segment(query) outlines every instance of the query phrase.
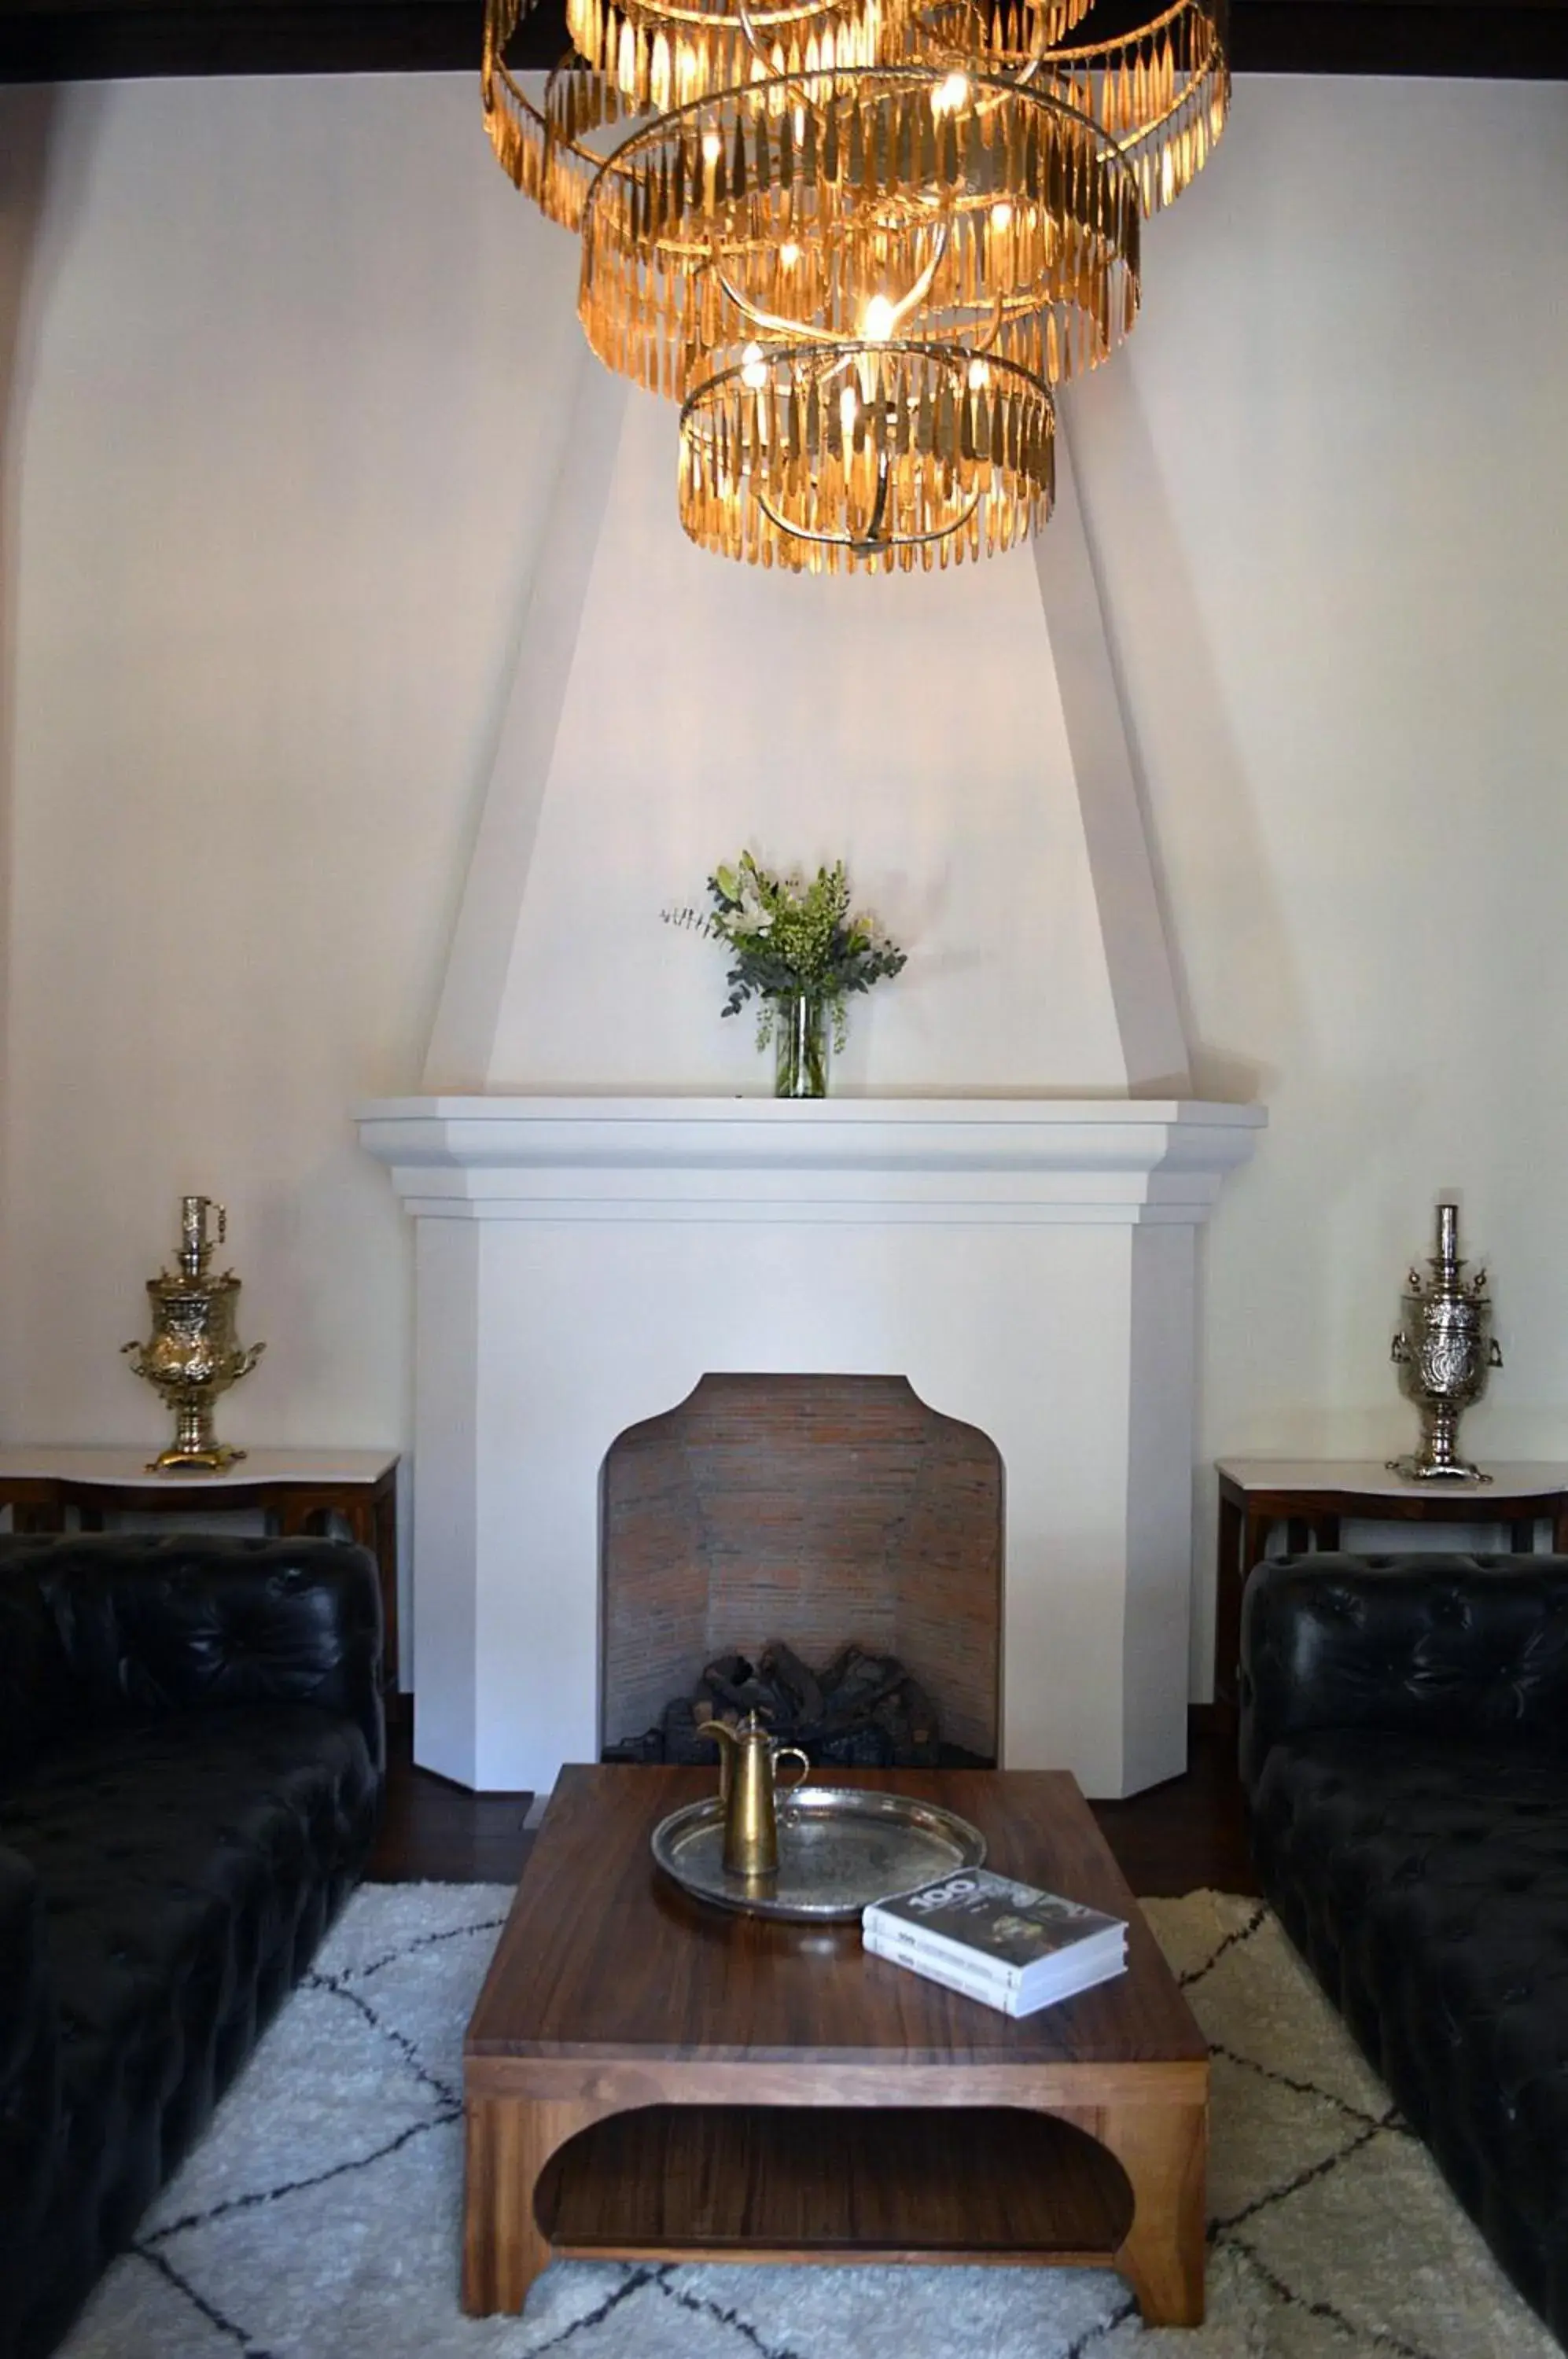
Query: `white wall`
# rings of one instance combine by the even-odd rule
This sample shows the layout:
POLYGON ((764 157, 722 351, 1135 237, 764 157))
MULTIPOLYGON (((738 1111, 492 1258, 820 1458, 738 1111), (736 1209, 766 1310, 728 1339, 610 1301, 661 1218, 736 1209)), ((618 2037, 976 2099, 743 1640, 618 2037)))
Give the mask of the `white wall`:
POLYGON ((5 1235, 0 1424, 11 1439, 152 1440, 164 1415, 116 1355, 146 1319, 141 1283, 175 1244, 179 1194, 201 1190, 227 1201, 245 1336, 266 1335, 268 1355, 222 1416, 234 1439, 395 1443, 407 1428, 410 1244, 384 1178, 359 1152, 347 1112, 355 1098, 418 1079, 539 506, 565 421, 537 388, 576 340, 571 247, 520 205, 490 160, 468 81, 147 83, 60 94, 8 436, 16 696, 4 730, 12 814, 5 1235))
MULTIPOLYGON (((1271 1127, 1204 1236, 1200 1550, 1212 1549, 1213 1456, 1247 1451, 1381 1457, 1415 1432, 1387 1358, 1406 1262, 1431 1250, 1432 1204, 1458 1197, 1464 1250, 1491 1263, 1506 1367, 1465 1432, 1483 1455, 1568 1458, 1568 1090, 1562 1036, 1568 995, 1568 476, 1561 445, 1568 385, 1568 89, 1545 85, 1277 82, 1242 86, 1223 154, 1146 245, 1146 314, 1122 361, 1073 395, 1071 425, 1160 860, 1200 1093, 1265 1100, 1271 1127)), ((1210 1622, 1203 1612, 1196 1654, 1206 1674, 1210 1622)))
MULTIPOLYGON (((854 1004, 836 1089, 1125 1091, 1127 1080, 1040 585, 1029 560, 933 575, 821 581, 723 564, 688 542, 674 514, 674 417, 669 405, 634 392, 610 459, 610 490, 541 807, 485 1083, 496 1087, 754 1090, 770 1085, 749 1015, 716 1021, 724 995, 723 947, 660 925, 661 907, 708 904, 703 880, 746 845, 781 867, 844 855, 855 887, 913 955, 903 976, 854 1004), (585 954, 583 899, 601 937, 585 954)), ((437 1090, 463 1076, 428 1074, 437 1090)))
MULTIPOLYGON (((409 1414, 409 1242, 385 1179, 353 1145, 351 1103, 417 1086, 566 416, 550 390, 571 375, 573 255, 505 184, 481 137, 472 78, 134 85, 60 93, 47 125, 41 221, 13 177, 0 254, 25 250, 5 439, 0 773, 9 819, 0 1430, 11 1439, 153 1440, 162 1418, 117 1358, 188 1188, 227 1198, 246 1332, 272 1346, 225 1422, 256 1440, 399 1440, 409 1414)), ((1409 1430, 1385 1358, 1399 1281, 1440 1190, 1459 1192, 1473 1245, 1492 1256, 1508 1367, 1471 1431, 1491 1451, 1552 1454, 1568 1443, 1564 1117, 1557 1051, 1568 671, 1560 659, 1568 539, 1560 425, 1568 394, 1568 92, 1550 86, 1248 82, 1211 171, 1148 236, 1145 316, 1127 352, 1072 398, 1071 428, 1187 1002, 1200 1092, 1267 1100, 1274 1125, 1205 1243, 1203 1460, 1243 1448, 1380 1451, 1409 1430)), ((649 927, 648 965, 702 1008, 702 947, 649 927)), ((38 96, 0 92, 0 157, 22 154, 38 96)), ((724 843, 678 837, 681 875, 751 826, 743 780, 724 843)), ((865 878, 919 954, 929 903, 898 901, 865 878)), ((630 734, 623 805, 598 821, 612 840, 643 792, 630 734)), ((568 978, 538 972, 555 997, 532 1040, 561 1039, 568 978)), ((985 907, 957 842, 951 908, 985 907)), ((844 777, 844 842, 866 842, 848 805, 875 768, 844 777)), ((561 806, 555 862, 590 816, 561 806)))

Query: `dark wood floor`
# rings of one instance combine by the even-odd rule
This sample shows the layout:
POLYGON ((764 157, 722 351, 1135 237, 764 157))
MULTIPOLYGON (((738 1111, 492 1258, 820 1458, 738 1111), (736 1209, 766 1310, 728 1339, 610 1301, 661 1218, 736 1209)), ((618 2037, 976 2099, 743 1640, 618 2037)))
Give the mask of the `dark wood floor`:
POLYGON ((368 1872, 372 1880, 386 1882, 517 1882, 531 1840, 523 1824, 534 1798, 529 1794, 477 1794, 412 1765, 411 1724, 407 1714, 388 1733, 388 1770, 381 1827, 368 1872))
MULTIPOLYGON (((1127 1801, 1096 1804, 1094 1812, 1133 1891, 1143 1896, 1173 1895, 1203 1886, 1252 1894, 1258 1887, 1247 1850, 1241 1790, 1236 1773, 1233 1740, 1204 1729, 1193 1730, 1187 1774, 1127 1801)), ((477 1795, 413 1766, 407 1723, 393 1733, 386 1806, 370 1875, 377 1881, 517 1882, 531 1840, 524 1826, 532 1799, 529 1795, 477 1795)))
POLYGON ((1257 1894, 1259 1889, 1247 1843, 1244 1799, 1236 1770, 1235 1734, 1195 1725, 1190 1733, 1188 1773, 1126 1801, 1095 1803, 1091 1807, 1133 1892, 1145 1897, 1170 1896, 1205 1886, 1236 1893, 1257 1894))

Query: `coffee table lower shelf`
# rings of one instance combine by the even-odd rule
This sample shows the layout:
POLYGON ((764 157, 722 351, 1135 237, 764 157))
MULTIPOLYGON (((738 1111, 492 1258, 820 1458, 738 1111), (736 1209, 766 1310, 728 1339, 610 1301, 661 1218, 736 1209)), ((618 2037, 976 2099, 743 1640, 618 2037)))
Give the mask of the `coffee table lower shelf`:
POLYGON ((1133 2216, 1132 2190, 1116 2160, 1083 2131, 1050 2116, 1009 2108, 949 2109, 661 2105, 612 2116, 582 2132, 549 2161, 535 2190, 535 2218, 555 2256, 602 2259, 942 2261, 1110 2266, 1133 2216))

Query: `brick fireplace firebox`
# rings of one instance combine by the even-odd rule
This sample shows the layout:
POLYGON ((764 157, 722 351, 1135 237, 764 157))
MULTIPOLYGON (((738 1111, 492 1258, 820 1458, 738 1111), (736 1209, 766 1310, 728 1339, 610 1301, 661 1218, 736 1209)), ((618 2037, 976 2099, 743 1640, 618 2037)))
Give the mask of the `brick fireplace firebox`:
POLYGON ((1003 1470, 996 1446, 978 1430, 929 1409, 904 1378, 887 1376, 707 1375, 678 1408, 631 1428, 615 1441, 605 1460, 602 1529, 602 1729, 608 1743, 641 1735, 672 1696, 688 1694, 703 1664, 729 1649, 753 1656, 779 1638, 819 1670, 845 1642, 898 1658, 937 1703, 943 1739, 992 1760, 998 1749, 1003 1470))

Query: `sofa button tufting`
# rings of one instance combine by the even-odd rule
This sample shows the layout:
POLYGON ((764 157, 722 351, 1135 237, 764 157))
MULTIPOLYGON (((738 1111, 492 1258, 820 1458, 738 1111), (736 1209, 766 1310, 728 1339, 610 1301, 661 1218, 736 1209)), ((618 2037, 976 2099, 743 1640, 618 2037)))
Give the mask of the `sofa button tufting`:
MULTIPOLYGON (((46 2119, 26 2122, 19 2147, 7 2114, 0 2214, 9 2214, 12 2188, 46 2229, 21 2249, 0 2217, 0 2310, 66 2315, 106 2258, 100 2241, 110 2211, 127 2226, 170 2155, 221 2095, 361 1872, 378 1799, 381 1733, 374 1565, 360 1550, 324 1541, 169 1544, 118 1533, 87 1540, 0 1539, 0 1559, 13 1580, 35 1584, 82 1659, 71 1658, 71 1715, 6 1782, 5 1845, 27 1861, 47 1943, 23 1958, 29 1973, 48 1956, 51 2090, 46 2119)), ((0 2045, 16 2018, 11 1952, 0 1940, 0 2045)))
POLYGON ((1400 2111, 1424 2138, 1519 2288, 1568 2343, 1568 1557, 1533 1560, 1527 1576, 1515 1559, 1396 1559, 1387 1573, 1346 1557, 1320 1575, 1317 1598, 1263 1567, 1249 1589, 1243 1670, 1251 1681, 1242 1762, 1263 1889, 1387 2081, 1400 2111))

